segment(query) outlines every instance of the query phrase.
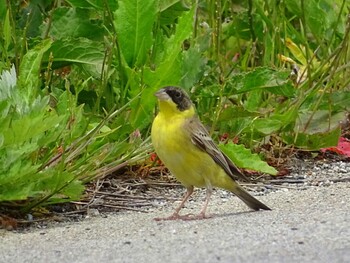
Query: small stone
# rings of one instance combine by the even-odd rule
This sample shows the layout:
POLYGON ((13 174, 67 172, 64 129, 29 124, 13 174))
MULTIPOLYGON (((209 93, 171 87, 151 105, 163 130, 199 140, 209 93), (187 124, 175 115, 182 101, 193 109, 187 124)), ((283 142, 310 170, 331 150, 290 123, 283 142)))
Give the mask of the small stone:
POLYGON ((95 217, 100 215, 100 212, 98 210, 93 208, 94 209, 88 209, 87 214, 88 216, 95 217))

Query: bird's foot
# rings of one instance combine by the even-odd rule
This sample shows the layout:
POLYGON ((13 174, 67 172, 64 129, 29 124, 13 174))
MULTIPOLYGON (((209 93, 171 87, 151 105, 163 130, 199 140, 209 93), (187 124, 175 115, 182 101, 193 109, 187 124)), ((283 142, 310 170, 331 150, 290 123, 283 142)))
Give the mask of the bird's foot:
POLYGON ((211 216, 206 215, 203 213, 201 213, 197 215, 192 214, 180 215, 176 213, 175 213, 171 215, 171 216, 163 218, 154 218, 155 221, 175 220, 182 220, 186 221, 195 220, 199 220, 211 218, 211 216))

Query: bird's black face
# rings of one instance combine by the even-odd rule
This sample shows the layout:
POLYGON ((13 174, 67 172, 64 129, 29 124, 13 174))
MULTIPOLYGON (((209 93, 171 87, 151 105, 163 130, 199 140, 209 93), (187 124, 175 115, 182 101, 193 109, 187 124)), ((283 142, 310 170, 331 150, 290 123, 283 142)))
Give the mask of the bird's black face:
POLYGON ((190 99, 188 95, 187 95, 185 91, 177 87, 168 86, 170 87, 166 87, 163 89, 177 106, 177 107, 180 111, 184 111, 190 108, 192 104, 190 99))

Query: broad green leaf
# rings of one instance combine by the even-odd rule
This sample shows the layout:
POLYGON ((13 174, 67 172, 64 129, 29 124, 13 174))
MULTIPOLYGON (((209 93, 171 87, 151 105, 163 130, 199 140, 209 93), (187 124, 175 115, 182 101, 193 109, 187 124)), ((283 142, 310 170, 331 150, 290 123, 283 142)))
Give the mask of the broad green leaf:
POLYGON ((90 10, 82 8, 77 8, 59 7, 61 8, 54 9, 52 13, 52 23, 44 26, 42 29, 43 33, 46 31, 48 26, 50 27, 49 36, 57 40, 62 39, 82 37, 87 38, 93 40, 103 40, 103 37, 106 33, 103 27, 94 21, 94 17, 90 17, 90 10))
POLYGON ((250 150, 245 148, 243 145, 238 145, 231 142, 227 143, 229 144, 219 144, 219 148, 239 167, 242 168, 249 169, 273 175, 277 175, 277 170, 271 166, 269 166, 266 162, 262 161, 258 154, 252 154, 250 150))
POLYGON ((250 117, 248 118, 255 117, 253 118, 258 117, 262 115, 257 112, 250 112, 244 109, 243 107, 239 106, 231 106, 233 107, 228 107, 223 109, 219 117, 219 120, 223 122, 224 122, 237 118, 242 118, 250 117))
POLYGON ((158 0, 119 0, 118 3, 119 6, 115 13, 115 27, 117 34, 117 41, 118 41, 120 50, 129 67, 139 66, 143 65, 146 61, 147 56, 152 44, 152 30, 156 19, 158 0))
MULTIPOLYGON (((184 1, 182 0, 163 0, 159 2, 159 11, 162 12, 180 3, 181 5, 185 6, 184 1)), ((187 10, 183 10, 183 11, 187 11, 188 9, 187 10)))
POLYGON ((301 5, 301 1, 290 0, 286 0, 285 3, 288 10, 293 14, 300 18, 304 16, 305 21, 308 28, 316 37, 322 39, 327 37, 326 30, 333 27, 331 26, 336 23, 341 2, 336 3, 335 1, 319 0, 311 0, 305 1, 303 7, 301 5))
POLYGON ((165 0, 160 1, 160 24, 164 26, 165 25, 169 25, 175 22, 177 18, 181 16, 184 11, 188 11, 190 8, 186 5, 184 0, 165 0))
POLYGON ((97 0, 69 0, 65 1, 67 2, 73 6, 73 7, 80 8, 89 8, 93 9, 94 8, 102 10, 106 9, 105 8, 105 4, 107 4, 109 8, 113 11, 116 9, 117 5, 117 1, 115 0, 109 0, 105 1, 97 0))
POLYGON ((246 94, 247 98, 244 102, 244 108, 249 112, 258 112, 262 104, 264 98, 263 95, 263 90, 259 89, 257 90, 253 90, 246 94))
POLYGON ((26 91, 29 97, 36 97, 41 81, 40 76, 41 64, 43 55, 50 47, 52 43, 51 39, 46 39, 32 49, 27 52, 23 57, 19 70, 19 75, 18 84, 21 89, 26 91))
POLYGON ((334 92, 325 97, 325 103, 329 108, 329 104, 330 102, 332 106, 337 107, 344 109, 349 112, 350 110, 350 92, 348 91, 343 90, 335 92, 334 92))
POLYGON ((205 63, 205 59, 203 56, 202 52, 200 52, 199 47, 195 45, 195 46, 191 47, 186 51, 182 53, 182 62, 183 60, 182 68, 182 72, 181 77, 180 86, 188 90, 203 77, 205 63))
POLYGON ((237 94, 246 92, 258 89, 265 89, 275 94, 282 95, 288 97, 294 96, 295 91, 291 83, 288 79, 289 72, 281 71, 276 71, 269 68, 257 68, 252 71, 244 73, 237 74, 233 76, 229 83, 228 88, 230 89, 229 94, 233 92, 237 94))
POLYGON ((288 144, 293 145, 298 148, 311 151, 320 150, 321 148, 325 148, 337 145, 341 134, 341 129, 338 127, 334 129, 324 132, 308 134, 302 133, 282 133, 281 136, 284 141, 288 144))
POLYGON ((330 131, 340 127, 340 123, 346 120, 347 112, 341 112, 334 114, 326 110, 320 110, 315 112, 309 111, 304 111, 299 113, 299 116, 296 122, 294 130, 295 132, 299 132, 309 134, 326 133, 330 131))
POLYGON ((265 135, 269 135, 278 131, 284 126, 283 122, 279 120, 268 118, 260 118, 262 119, 257 119, 252 122, 252 128, 265 135))
POLYGON ((309 111, 300 112, 299 117, 295 123, 294 132, 286 132, 282 134, 283 140, 287 143, 303 149, 310 150, 319 150, 320 148, 324 148, 332 146, 337 145, 340 135, 341 131, 340 127, 340 123, 346 119, 346 112, 341 112, 334 114, 330 114, 330 112, 326 110, 320 110, 315 112, 309 111))
POLYGON ((58 40, 53 43, 51 47, 46 53, 43 60, 47 64, 51 53, 53 57, 53 68, 57 68, 72 64, 76 64, 81 66, 91 75, 96 78, 100 78, 102 70, 104 57, 104 48, 103 43, 83 38, 79 38, 73 39, 58 40))
POLYGON ((297 118, 298 114, 296 109, 292 108, 291 109, 284 113, 280 113, 276 112, 276 113, 270 116, 266 116, 258 119, 254 119, 251 124, 251 128, 252 128, 265 135, 270 135, 277 132, 282 130, 286 127, 292 125, 290 124, 294 124, 297 118))

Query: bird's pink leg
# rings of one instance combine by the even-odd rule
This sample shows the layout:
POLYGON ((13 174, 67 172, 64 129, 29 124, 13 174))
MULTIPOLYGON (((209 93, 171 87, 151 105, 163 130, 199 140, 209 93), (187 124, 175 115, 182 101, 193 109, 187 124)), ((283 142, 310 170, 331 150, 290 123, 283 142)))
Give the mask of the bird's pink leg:
POLYGON ((185 215, 183 216, 179 215, 180 210, 184 207, 184 205, 189 198, 192 194, 194 189, 193 186, 189 186, 191 187, 188 187, 183 199, 180 204, 175 210, 175 211, 171 216, 163 218, 155 218, 154 220, 158 221, 167 220, 176 220, 180 219, 185 220, 189 220, 190 216, 189 218, 190 215, 185 215))
POLYGON ((210 216, 206 216, 205 214, 207 209, 207 207, 209 203, 210 198, 212 194, 212 188, 211 186, 207 186, 206 193, 206 198, 203 206, 200 212, 196 217, 195 215, 195 219, 201 219, 210 218, 210 216))

